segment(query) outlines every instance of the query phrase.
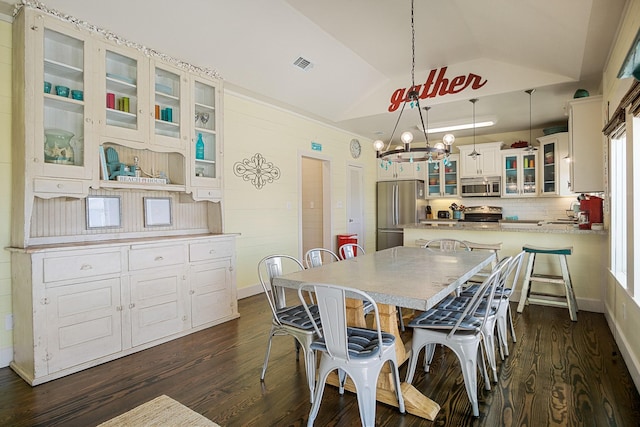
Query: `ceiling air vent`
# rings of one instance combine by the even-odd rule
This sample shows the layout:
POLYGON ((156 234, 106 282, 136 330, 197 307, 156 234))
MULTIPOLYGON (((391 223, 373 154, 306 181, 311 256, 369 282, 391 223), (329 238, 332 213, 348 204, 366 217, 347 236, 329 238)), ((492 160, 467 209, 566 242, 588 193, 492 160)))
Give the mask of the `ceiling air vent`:
POLYGON ((307 71, 313 68, 313 64, 308 60, 302 57, 298 57, 294 62, 293 65, 305 71, 307 71))

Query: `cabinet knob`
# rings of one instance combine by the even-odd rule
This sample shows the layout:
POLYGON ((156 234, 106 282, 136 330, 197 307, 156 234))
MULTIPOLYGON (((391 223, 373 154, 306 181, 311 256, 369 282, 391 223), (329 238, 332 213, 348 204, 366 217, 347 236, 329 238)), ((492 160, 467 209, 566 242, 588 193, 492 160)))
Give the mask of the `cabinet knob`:
POLYGON ((194 290, 190 290, 189 294, 191 295, 195 294, 195 291, 194 290))
POLYGON ((155 259, 155 261, 161 261, 165 259, 161 256, 157 256, 155 259))
POLYGON ((123 311, 123 307, 121 306, 117 306, 116 309, 116 311, 121 311, 119 312, 123 311))
POLYGON ((233 271, 234 270, 233 266, 230 266, 229 269, 229 271, 233 271))
POLYGON ((33 161, 34 163, 38 163, 39 161, 39 159, 38 158, 34 158, 33 161))
POLYGON ((212 249, 208 252, 211 254, 215 254, 216 253, 215 249, 212 249))
POLYGON ((129 305, 129 309, 133 309, 135 307, 135 303, 130 303, 129 305))
POLYGON ((182 318, 183 321, 187 321, 188 319, 188 318, 185 314, 182 318))
POLYGON ((87 270, 91 270, 93 267, 91 265, 87 264, 83 264, 80 269, 81 270, 85 271, 87 270))
POLYGON ((57 188, 62 189, 64 187, 63 184, 59 184, 61 183, 57 184, 57 188))

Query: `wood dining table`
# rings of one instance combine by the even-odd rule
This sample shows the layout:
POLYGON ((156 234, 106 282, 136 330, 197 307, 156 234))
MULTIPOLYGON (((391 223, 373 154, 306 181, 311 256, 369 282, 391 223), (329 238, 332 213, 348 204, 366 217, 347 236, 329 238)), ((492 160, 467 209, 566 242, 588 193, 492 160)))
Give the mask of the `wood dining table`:
MULTIPOLYGON (((381 330, 394 334, 396 338, 396 353, 398 364, 402 364, 410 357, 411 349, 410 342, 403 343, 398 326, 396 307, 425 311, 431 308, 491 263, 495 256, 492 251, 466 251, 444 252, 414 247, 395 247, 371 253, 360 254, 356 257, 342 261, 323 264, 322 266, 288 274, 275 278, 273 284, 285 288, 298 289, 302 284, 322 283, 354 288, 365 292, 371 296, 378 306, 380 317, 381 330)), ((406 382, 402 382, 401 387, 407 412, 433 421, 440 409, 439 405, 406 382)), ((386 368, 378 377, 377 400, 398 407, 390 369, 386 368)), ((362 301, 350 298, 347 303, 348 322, 350 326, 366 327, 362 301)), ((353 384, 348 382, 345 389, 355 392, 353 384)), ((338 386, 337 374, 329 383, 338 386)))

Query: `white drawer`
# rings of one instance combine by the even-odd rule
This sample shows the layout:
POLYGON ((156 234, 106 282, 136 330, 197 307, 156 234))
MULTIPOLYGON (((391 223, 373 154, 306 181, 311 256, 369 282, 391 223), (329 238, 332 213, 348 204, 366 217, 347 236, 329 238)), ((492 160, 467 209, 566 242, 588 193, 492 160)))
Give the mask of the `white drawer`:
POLYGON ((214 259, 231 257, 233 253, 233 241, 204 241, 206 242, 192 243, 189 246, 189 259, 191 262, 211 260, 214 259))
POLYGON ((122 269, 120 252, 111 251, 113 252, 106 252, 78 255, 72 255, 47 257, 43 259, 43 278, 44 282, 55 282, 74 279, 85 278, 102 275, 120 273, 122 269))
POLYGON ((171 246, 157 246, 146 248, 133 248, 129 250, 129 270, 137 270, 161 267, 166 266, 182 264, 185 262, 184 253, 184 248, 183 243, 171 246))
POLYGON ((72 194, 83 194, 84 190, 83 181, 63 180, 59 180, 53 179, 49 180, 41 179, 34 179, 34 192, 39 193, 49 193, 72 194))
POLYGON ((196 196, 201 199, 220 199, 222 196, 222 191, 219 189, 207 189, 199 188, 197 189, 196 190, 196 196))

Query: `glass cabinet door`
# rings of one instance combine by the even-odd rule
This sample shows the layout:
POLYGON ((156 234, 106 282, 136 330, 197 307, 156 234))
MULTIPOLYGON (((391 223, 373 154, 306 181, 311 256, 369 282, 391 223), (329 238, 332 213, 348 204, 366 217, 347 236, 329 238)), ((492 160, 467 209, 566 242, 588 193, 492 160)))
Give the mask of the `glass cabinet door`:
POLYGON ((187 134, 184 128, 186 123, 186 114, 184 102, 185 96, 185 92, 188 88, 186 84, 186 78, 183 73, 178 70, 174 70, 169 67, 156 64, 153 68, 152 80, 153 84, 151 105, 153 105, 153 118, 152 122, 153 134, 153 143, 156 144, 180 149, 184 149, 186 145, 187 134))
POLYGON ((441 176, 440 169, 441 167, 440 162, 427 163, 428 167, 427 171, 428 187, 428 196, 442 196, 441 187, 441 176))
POLYGON ((86 56, 87 42, 80 33, 76 34, 74 30, 48 21, 39 15, 34 19, 41 21, 31 27, 37 40, 34 44, 36 48, 35 60, 43 62, 35 68, 41 71, 36 73, 35 82, 37 86, 36 95, 33 100, 35 108, 35 116, 34 159, 43 169, 33 168, 37 175, 71 178, 91 178, 91 170, 88 166, 87 154, 84 148, 85 138, 90 137, 92 129, 87 107, 85 90, 90 94, 93 90, 88 82, 92 73, 86 56))
POLYGON ((535 167, 536 159, 536 153, 530 153, 528 154, 523 154, 522 158, 523 168, 523 174, 522 195, 535 195, 537 192, 536 171, 535 167))
POLYGON ((443 179, 444 189, 443 194, 446 196, 458 196, 458 160, 453 158, 453 156, 449 156, 449 163, 445 166, 446 165, 441 165, 443 175, 443 179))
POLYGON ((104 65, 103 78, 105 98, 103 106, 105 121, 104 135, 108 136, 141 142, 148 141, 148 121, 145 112, 145 97, 146 91, 145 84, 147 80, 146 63, 143 57, 130 50, 124 51, 115 46, 105 45, 100 49, 103 56, 104 65))
POLYGON ((514 155, 503 156, 504 172, 504 189, 503 191, 504 195, 515 195, 519 194, 519 177, 518 168, 519 166, 518 155, 514 154, 514 155))
POLYGON ((554 194, 557 192, 556 181, 556 147, 554 142, 548 142, 550 143, 541 144, 542 152, 542 194, 554 194))
POLYGON ((219 148, 218 131, 219 124, 216 110, 219 102, 219 93, 217 87, 211 82, 198 78, 193 78, 192 93, 193 104, 192 108, 194 124, 190 151, 193 164, 191 182, 195 187, 219 188, 221 183, 219 170, 218 157, 219 148))

